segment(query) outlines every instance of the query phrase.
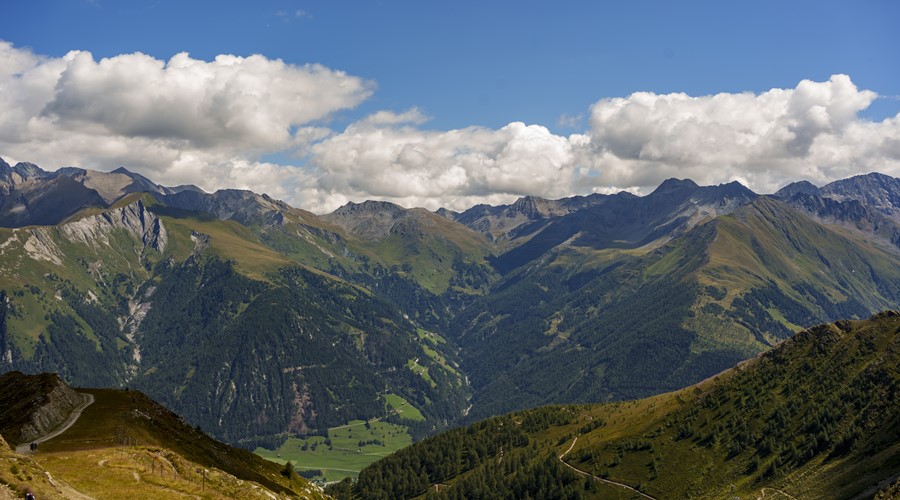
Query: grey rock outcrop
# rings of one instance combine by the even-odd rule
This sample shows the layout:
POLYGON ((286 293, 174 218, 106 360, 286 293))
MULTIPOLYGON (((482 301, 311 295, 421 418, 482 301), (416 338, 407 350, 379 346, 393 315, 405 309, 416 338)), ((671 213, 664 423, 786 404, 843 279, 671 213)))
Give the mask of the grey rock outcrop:
POLYGON ((59 233, 67 240, 95 246, 100 245, 108 245, 111 233, 118 228, 126 231, 136 240, 141 242, 144 248, 149 247, 161 252, 165 249, 168 239, 166 230, 160 219, 146 208, 142 201, 139 200, 126 206, 70 222, 59 226, 59 233))
POLYGON ((0 433, 8 443, 15 445, 29 442, 48 433, 66 420, 75 408, 83 404, 84 398, 61 380, 56 374, 47 373, 36 375, 26 375, 20 372, 14 371, 0 376, 0 433))

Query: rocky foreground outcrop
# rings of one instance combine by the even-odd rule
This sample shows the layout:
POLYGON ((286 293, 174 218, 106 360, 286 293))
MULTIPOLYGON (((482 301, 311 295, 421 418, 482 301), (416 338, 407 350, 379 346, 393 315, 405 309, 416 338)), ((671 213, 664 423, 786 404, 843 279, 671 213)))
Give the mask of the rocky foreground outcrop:
POLYGON ((81 405, 84 401, 83 397, 67 385, 55 374, 27 375, 17 371, 0 375, 0 436, 10 444, 15 445, 29 442, 48 433, 66 420, 74 409, 81 405))

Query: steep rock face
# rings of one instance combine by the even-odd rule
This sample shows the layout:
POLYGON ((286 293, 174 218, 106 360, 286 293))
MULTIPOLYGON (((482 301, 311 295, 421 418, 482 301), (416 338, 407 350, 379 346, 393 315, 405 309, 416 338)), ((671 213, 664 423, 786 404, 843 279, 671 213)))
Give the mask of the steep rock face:
POLYGON ((164 251, 168 238, 167 232, 160 219, 146 209, 142 201, 139 200, 126 206, 96 215, 83 218, 63 225, 59 227, 60 234, 69 241, 78 242, 89 245, 108 245, 111 232, 116 229, 124 229, 136 240, 141 241, 144 247, 150 247, 160 252, 164 251))
POLYGON ((84 402, 83 397, 68 386, 54 374, 26 375, 20 372, 14 371, 0 376, 0 433, 11 444, 26 443, 49 432, 66 420, 73 410, 84 402))
POLYGON ((57 244, 54 236, 70 241, 98 248, 110 245, 110 238, 115 230, 124 230, 137 241, 141 242, 142 248, 152 248, 160 252, 164 251, 168 240, 168 234, 161 220, 147 209, 140 200, 131 204, 106 212, 76 220, 59 226, 49 226, 26 229, 27 237, 23 247, 32 259, 51 262, 57 265, 62 265, 65 255, 57 244))
POLYGON ((821 195, 840 201, 856 200, 885 214, 895 216, 900 216, 900 179, 877 173, 871 173, 833 182, 821 188, 821 195))
POLYGON ((35 228, 27 231, 28 237, 24 244, 24 248, 27 253, 32 259, 46 261, 58 265, 62 265, 64 256, 56 244, 51 235, 51 230, 47 228, 35 228))

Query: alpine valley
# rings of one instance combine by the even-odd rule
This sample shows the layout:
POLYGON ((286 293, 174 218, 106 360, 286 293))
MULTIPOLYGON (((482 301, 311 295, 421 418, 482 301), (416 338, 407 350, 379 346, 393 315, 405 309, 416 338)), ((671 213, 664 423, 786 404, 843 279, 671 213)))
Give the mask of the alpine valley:
MULTIPOLYGON (((759 195, 738 183, 702 187, 689 180, 669 179, 647 196, 598 194, 553 200, 525 197, 507 206, 476 206, 463 212, 403 208, 386 202, 350 203, 327 215, 316 215, 263 195, 233 189, 207 193, 193 186, 164 187, 122 168, 108 173, 69 167, 49 172, 29 163, 0 164, 0 371, 57 372, 69 385, 138 389, 218 439, 252 450, 328 437, 329 429, 377 421, 417 440, 452 426, 540 405, 611 402, 649 397, 691 386, 755 356, 808 327, 841 319, 858 320, 900 305, 900 179, 874 173, 818 186, 794 183, 771 195, 759 195)), ((725 385, 709 398, 707 385, 685 392, 677 404, 662 396, 644 434, 604 434, 629 412, 650 411, 619 405, 584 409, 599 425, 578 433, 537 423, 525 431, 558 440, 561 454, 577 435, 588 435, 570 449, 571 463, 596 475, 621 473, 623 482, 645 481, 649 491, 676 483, 665 471, 644 479, 638 463, 675 460, 683 441, 737 457, 722 479, 740 468, 763 472, 774 463, 805 463, 840 447, 848 423, 820 415, 820 426, 829 430, 829 448, 811 441, 777 449, 752 437, 725 439, 707 414, 752 406, 745 389, 775 382, 760 369, 747 369, 745 385, 725 385), (675 445, 656 443, 657 436, 680 433, 675 445)), ((523 414, 528 419, 576 425, 565 409, 523 414)), ((375 461, 386 444, 372 438, 352 450, 375 461)), ((865 421, 858 421, 858 440, 870 439, 865 421)), ((522 452, 522 464, 544 467, 522 452)), ((683 494, 704 493, 687 482, 683 494)), ((485 466, 473 458, 470 470, 485 466)))

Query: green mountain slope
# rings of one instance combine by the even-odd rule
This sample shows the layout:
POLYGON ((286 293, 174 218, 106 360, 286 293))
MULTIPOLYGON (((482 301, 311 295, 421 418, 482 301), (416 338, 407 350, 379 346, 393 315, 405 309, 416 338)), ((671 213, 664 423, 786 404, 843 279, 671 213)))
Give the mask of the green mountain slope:
MULTIPOLYGON (((139 387, 219 437, 251 447, 259 443, 277 444, 289 435, 321 431, 351 420, 384 417, 389 410, 383 394, 399 394, 425 415, 425 422, 406 422, 416 436, 434 430, 461 416, 470 392, 457 368, 455 348, 415 324, 416 312, 379 297, 368 290, 308 266, 305 261, 266 245, 259 228, 163 205, 150 196, 131 195, 108 210, 90 209, 58 226, 0 229, 0 254, 5 271, 0 277, 3 292, 1 345, 3 368, 27 371, 58 370, 66 379, 80 384, 139 387)), ((394 280, 412 289, 414 283, 394 274, 394 280)))
POLYGON ((695 228, 654 250, 634 251, 596 250, 574 247, 557 250, 540 266, 509 276, 495 291, 467 308, 455 321, 464 367, 476 391, 474 415, 479 417, 552 402, 589 402, 644 397, 699 381, 765 349, 803 327, 841 317, 864 317, 872 311, 892 307, 900 301, 900 255, 889 245, 872 244, 855 232, 825 226, 777 201, 764 197, 695 228))
POLYGON ((633 498, 638 490, 652 498, 758 496, 780 492, 798 498, 850 498, 887 488, 900 471, 900 312, 884 312, 867 320, 838 322, 815 327, 792 337, 771 351, 687 389, 636 401, 595 405, 545 407, 489 419, 467 428, 449 431, 406 448, 362 471, 357 484, 343 483, 328 490, 340 498, 409 498, 424 495, 430 498, 521 498, 525 496, 564 498, 633 498))

